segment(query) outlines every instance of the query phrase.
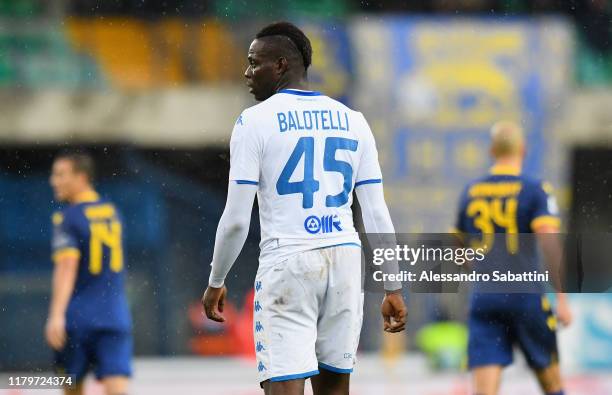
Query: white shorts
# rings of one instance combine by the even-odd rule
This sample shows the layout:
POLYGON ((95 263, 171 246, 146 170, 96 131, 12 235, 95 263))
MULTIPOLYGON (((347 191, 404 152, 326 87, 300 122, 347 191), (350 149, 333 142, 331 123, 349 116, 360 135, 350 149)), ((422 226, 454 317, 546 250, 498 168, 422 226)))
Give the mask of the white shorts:
POLYGON ((260 381, 283 381, 308 377, 318 374, 320 368, 339 373, 352 373, 363 319, 363 294, 361 284, 361 247, 352 243, 347 245, 335 246, 302 252, 258 271, 255 282, 254 319, 254 336, 258 370, 260 381))

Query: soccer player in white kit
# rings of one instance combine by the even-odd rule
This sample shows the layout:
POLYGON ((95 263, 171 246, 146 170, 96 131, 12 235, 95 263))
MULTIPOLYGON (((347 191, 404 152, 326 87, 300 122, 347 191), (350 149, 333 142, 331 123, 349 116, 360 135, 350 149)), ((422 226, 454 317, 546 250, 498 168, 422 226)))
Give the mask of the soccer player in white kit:
MULTIPOLYGON (((261 233, 259 266, 255 281, 254 332, 259 380, 267 395, 303 395, 305 379, 310 377, 315 395, 349 394, 349 380, 355 360, 363 316, 363 292, 361 284, 361 243, 353 224, 352 199, 354 190, 361 205, 364 226, 367 233, 392 234, 394 230, 383 195, 382 178, 374 137, 363 115, 318 92, 307 90, 306 71, 311 62, 312 50, 309 40, 299 28, 285 21, 268 25, 258 33, 248 52, 249 65, 245 74, 250 91, 260 103, 243 111, 236 122, 230 141, 230 170, 227 202, 217 230, 209 285, 202 299, 207 318, 221 322, 226 290, 224 280, 243 246, 248 232, 254 198, 258 196, 261 233)), ((386 282, 382 310, 385 331, 398 332, 405 328, 406 310, 398 282, 386 282)))

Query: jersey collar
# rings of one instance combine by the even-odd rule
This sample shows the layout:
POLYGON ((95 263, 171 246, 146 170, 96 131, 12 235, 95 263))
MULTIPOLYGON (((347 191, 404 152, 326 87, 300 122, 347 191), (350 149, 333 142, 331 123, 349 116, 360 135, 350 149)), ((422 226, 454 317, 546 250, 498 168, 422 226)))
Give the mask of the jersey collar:
POLYGON ((278 93, 283 93, 296 95, 303 96, 317 96, 321 95, 321 93, 317 91, 310 91, 294 89, 283 89, 278 91, 278 93))
POLYGON ((82 203, 89 203, 94 202, 99 200, 99 196, 95 191, 91 190, 90 191, 86 191, 79 194, 77 196, 74 202, 75 204, 82 203))
POLYGON ((511 166, 507 165, 496 165, 490 168, 490 174, 493 175, 503 175, 518 176, 522 173, 520 167, 511 166))

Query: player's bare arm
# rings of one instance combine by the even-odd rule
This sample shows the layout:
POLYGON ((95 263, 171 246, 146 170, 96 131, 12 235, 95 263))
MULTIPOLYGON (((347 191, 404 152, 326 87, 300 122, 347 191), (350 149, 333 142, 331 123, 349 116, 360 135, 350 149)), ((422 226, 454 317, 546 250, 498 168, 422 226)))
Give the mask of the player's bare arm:
POLYGON ((58 257, 56 261, 53 273, 51 302, 45 332, 47 342, 54 350, 60 350, 64 347, 66 340, 66 311, 73 292, 78 270, 78 258, 73 256, 58 257))
MULTIPOLYGON (((561 262, 563 258, 562 247, 561 241, 557 234, 559 233, 559 227, 554 225, 541 225, 534 229, 538 242, 538 244, 544 256, 546 264, 551 272, 554 285, 557 290, 562 290, 563 278, 562 267, 561 262)), ((563 326, 569 326, 572 321, 572 315, 567 300, 567 296, 561 292, 557 292, 556 296, 557 302, 557 306, 556 311, 557 317, 563 326)))

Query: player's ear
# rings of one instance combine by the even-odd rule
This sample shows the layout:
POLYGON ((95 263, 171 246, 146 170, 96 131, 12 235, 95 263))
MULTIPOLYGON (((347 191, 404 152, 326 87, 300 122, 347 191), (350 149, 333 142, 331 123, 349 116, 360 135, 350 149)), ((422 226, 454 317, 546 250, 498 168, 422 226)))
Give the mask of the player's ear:
POLYGON ((79 179, 80 183, 85 184, 89 184, 90 182, 89 178, 87 174, 83 172, 78 172, 77 175, 79 179))
POLYGON ((288 62, 286 58, 284 57, 280 57, 277 61, 275 67, 276 65, 276 72, 278 76, 285 74, 288 68, 288 62))

